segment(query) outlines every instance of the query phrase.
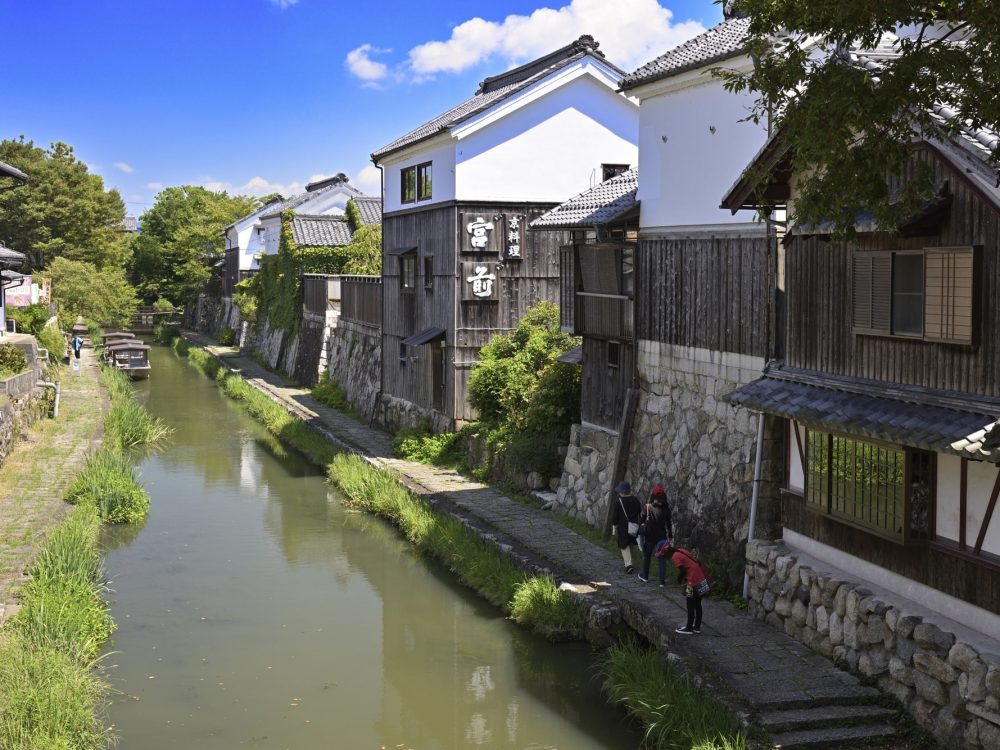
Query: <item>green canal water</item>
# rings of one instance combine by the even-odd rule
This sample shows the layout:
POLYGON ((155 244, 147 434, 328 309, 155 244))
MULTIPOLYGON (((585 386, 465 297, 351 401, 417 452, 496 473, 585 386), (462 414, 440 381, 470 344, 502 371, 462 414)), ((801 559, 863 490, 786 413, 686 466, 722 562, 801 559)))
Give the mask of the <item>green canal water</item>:
POLYGON ((456 584, 447 572, 414 554, 392 528, 373 518, 346 510, 324 478, 298 455, 285 450, 219 392, 215 385, 165 348, 153 348, 151 381, 137 384, 141 399, 176 430, 171 444, 141 461, 142 481, 153 499, 150 515, 142 528, 115 528, 105 534, 112 614, 118 626, 105 658, 116 693, 110 714, 123 750, 259 748, 299 750, 328 749, 558 748, 569 750, 636 748, 640 737, 602 700, 589 649, 579 645, 554 646, 521 631, 496 610, 456 584))

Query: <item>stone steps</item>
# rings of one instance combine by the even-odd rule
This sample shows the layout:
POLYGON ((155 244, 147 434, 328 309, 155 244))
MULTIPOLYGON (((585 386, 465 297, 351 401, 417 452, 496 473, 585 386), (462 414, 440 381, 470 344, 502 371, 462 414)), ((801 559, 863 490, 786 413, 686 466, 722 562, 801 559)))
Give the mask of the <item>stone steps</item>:
POLYGON ((852 747, 865 746, 875 746, 884 741, 892 740, 896 734, 896 729, 890 724, 873 724, 867 725, 811 729, 786 732, 772 735, 772 741, 775 747, 785 750, 793 748, 852 747))
POLYGON ((770 711, 759 715, 758 722, 764 729, 772 733, 787 732, 835 726, 852 726, 889 720, 897 713, 891 709, 876 706, 858 705, 829 705, 816 707, 770 711))
POLYGON ((828 688, 815 688, 808 691, 808 697, 800 697, 801 693, 790 692, 784 695, 780 692, 762 692, 748 696, 753 708, 760 712, 818 708, 833 706, 855 706, 875 703, 882 695, 877 689, 869 687, 844 685, 832 685, 828 688))

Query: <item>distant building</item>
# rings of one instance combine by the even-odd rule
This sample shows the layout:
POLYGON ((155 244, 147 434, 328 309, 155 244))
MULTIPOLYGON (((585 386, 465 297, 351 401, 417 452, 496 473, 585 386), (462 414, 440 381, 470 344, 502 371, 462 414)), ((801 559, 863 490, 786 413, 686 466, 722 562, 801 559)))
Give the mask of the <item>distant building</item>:
POLYGON ((125 216, 122 222, 122 227, 125 232, 132 233, 138 233, 140 230, 140 225, 138 217, 134 216, 125 216))

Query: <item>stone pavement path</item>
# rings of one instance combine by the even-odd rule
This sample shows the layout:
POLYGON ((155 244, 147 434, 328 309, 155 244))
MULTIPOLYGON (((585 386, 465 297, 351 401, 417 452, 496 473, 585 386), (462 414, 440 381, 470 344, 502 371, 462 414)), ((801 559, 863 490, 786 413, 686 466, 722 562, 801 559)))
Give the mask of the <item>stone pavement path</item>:
POLYGON ((77 375, 67 365, 61 372, 60 417, 36 422, 0 468, 0 622, 16 612, 15 590, 45 536, 59 522, 69 506, 61 499, 82 466, 88 452, 99 445, 106 397, 99 381, 99 367, 92 349, 84 349, 81 355, 81 369, 77 375))
POLYGON ((776 744, 783 747, 840 746, 891 736, 895 730, 886 722, 895 712, 869 705, 879 694, 804 645, 725 601, 705 599, 703 632, 699 635, 675 634, 674 629, 686 621, 685 599, 672 580, 660 589, 653 574, 649 584, 624 574, 620 557, 596 545, 560 523, 552 515, 513 500, 497 490, 455 472, 393 457, 389 435, 315 401, 307 390, 294 385, 230 347, 222 347, 206 337, 186 332, 184 336, 209 350, 226 365, 331 438, 403 476, 411 488, 445 502, 489 527, 498 539, 548 562, 572 583, 602 582, 601 591, 618 605, 627 624, 665 652, 681 656, 732 708, 753 716, 759 725, 769 729, 776 744))

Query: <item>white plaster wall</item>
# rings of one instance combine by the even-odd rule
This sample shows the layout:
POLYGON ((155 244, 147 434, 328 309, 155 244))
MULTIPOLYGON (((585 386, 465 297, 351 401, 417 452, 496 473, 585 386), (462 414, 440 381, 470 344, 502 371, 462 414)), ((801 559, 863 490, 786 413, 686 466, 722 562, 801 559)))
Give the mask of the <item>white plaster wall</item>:
MULTIPOLYGON (((957 543, 959 537, 960 515, 960 476, 961 458, 938 453, 936 511, 936 535, 957 543)), ((981 526, 998 472, 997 466, 988 462, 970 461, 968 465, 967 480, 966 544, 970 546, 974 545, 981 526)), ((1000 513, 995 512, 984 540, 982 551, 1000 555, 1000 513)))
POLYGON ((280 240, 281 220, 280 216, 276 216, 260 220, 264 226, 263 237, 263 249, 265 254, 270 255, 278 254, 280 240))
POLYGON ((799 444, 801 444, 804 451, 806 443, 805 428, 794 423, 789 423, 788 458, 788 465, 789 469, 788 488, 800 492, 804 492, 804 468, 800 457, 799 444), (798 430, 799 442, 796 442, 794 431, 798 430))
POLYGON ((456 174, 456 195, 459 200, 562 202, 602 180, 601 164, 636 164, 638 159, 638 107, 590 74, 578 74, 548 89, 541 95, 512 107, 499 118, 494 114, 482 128, 472 122, 457 129, 456 174))
POLYGON ((739 121, 747 115, 752 101, 748 95, 727 93, 720 81, 706 75, 696 76, 697 83, 684 88, 643 99, 641 103, 639 133, 639 182, 638 197, 641 201, 641 225, 643 229, 658 227, 738 223, 747 222, 751 215, 745 211, 734 214, 718 207, 722 198, 766 140, 766 126, 739 121))
POLYGON ((409 150, 399 155, 394 155, 382 163, 384 179, 383 210, 386 213, 430 205, 455 199, 455 151, 454 140, 449 136, 429 141, 420 148, 409 150), (433 164, 432 179, 432 198, 428 200, 405 204, 401 204, 401 171, 407 167, 425 163, 429 161, 433 164))
POLYGON ((327 216, 344 215, 348 200, 356 194, 352 191, 337 188, 321 192, 317 192, 316 196, 307 200, 295 208, 294 212, 298 215, 320 215, 327 216))

